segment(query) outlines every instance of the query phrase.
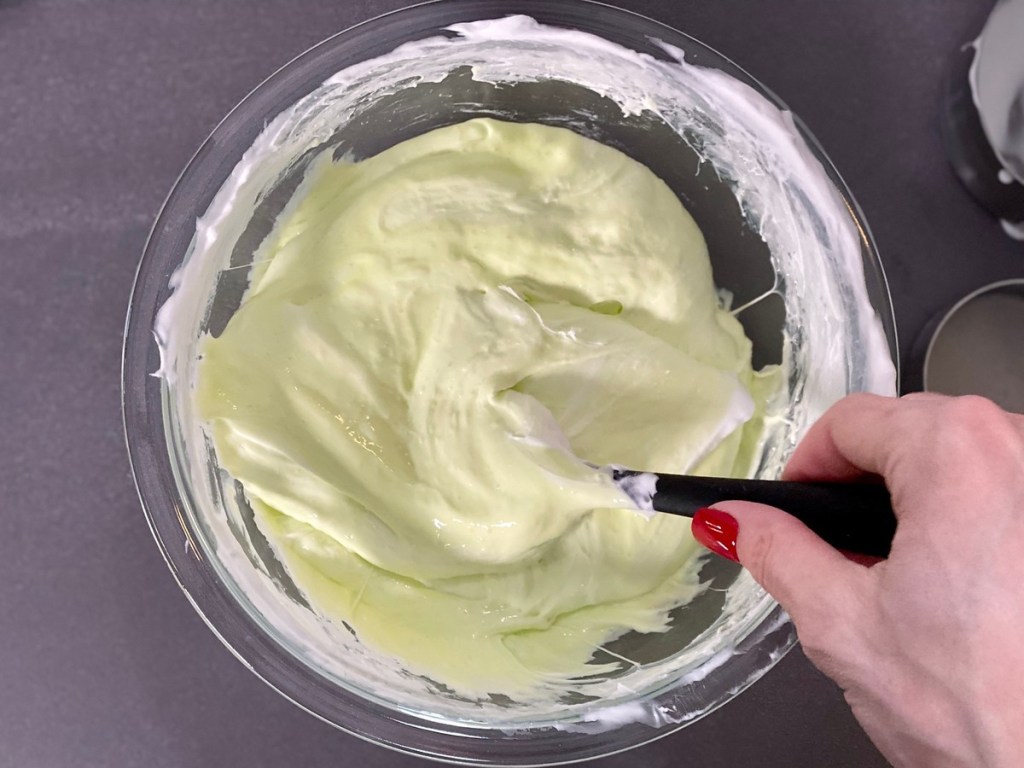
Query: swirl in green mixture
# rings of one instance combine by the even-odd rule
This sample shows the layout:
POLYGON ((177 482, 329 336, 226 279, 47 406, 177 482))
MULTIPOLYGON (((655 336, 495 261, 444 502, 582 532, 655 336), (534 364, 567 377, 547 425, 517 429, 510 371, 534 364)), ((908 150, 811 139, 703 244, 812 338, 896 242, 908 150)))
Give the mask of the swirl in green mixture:
POLYGON ((696 588, 688 521, 661 515, 645 520, 593 464, 615 463, 653 471, 746 474, 762 430, 758 414, 774 382, 751 369, 750 344, 736 319, 718 306, 706 246, 695 223, 663 181, 625 154, 561 128, 478 119, 430 132, 359 163, 317 161, 258 254, 248 295, 221 335, 204 341, 196 394, 222 466, 242 483, 260 528, 318 612, 351 625, 365 643, 461 693, 522 695, 546 683, 603 671, 603 665, 587 663, 597 647, 627 631, 666 630, 668 610, 692 597, 696 588))

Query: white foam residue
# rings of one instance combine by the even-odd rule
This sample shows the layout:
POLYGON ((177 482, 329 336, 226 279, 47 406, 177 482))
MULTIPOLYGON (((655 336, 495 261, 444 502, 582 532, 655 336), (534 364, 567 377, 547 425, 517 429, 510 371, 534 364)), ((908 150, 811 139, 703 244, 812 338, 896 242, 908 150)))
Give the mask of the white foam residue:
MULTIPOLYGON (((637 510, 650 519, 654 514, 653 498, 657 491, 658 476, 652 473, 642 472, 627 474, 615 480, 616 485, 627 495, 637 510)), ((617 466, 611 469, 619 469, 617 466)))

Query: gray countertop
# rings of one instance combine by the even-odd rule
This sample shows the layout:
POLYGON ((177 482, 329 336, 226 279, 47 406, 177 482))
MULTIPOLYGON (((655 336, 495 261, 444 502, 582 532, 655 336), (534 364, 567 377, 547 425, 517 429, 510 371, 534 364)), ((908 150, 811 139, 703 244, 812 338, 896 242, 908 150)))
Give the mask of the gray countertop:
MULTIPOLYGON (((234 660, 191 609, 162 561, 139 509, 123 443, 119 397, 120 341, 133 275, 150 225, 180 170, 219 119, 263 78, 313 43, 355 22, 404 4, 401 0, 134 0, 0 0, 0 607, 0 765, 22 768, 41 766, 410 766, 422 764, 336 731, 290 705, 234 660)), ((961 190, 944 160, 937 120, 942 84, 954 52, 979 30, 989 4, 965 0, 900 3, 872 0, 827 3, 814 0, 618 0, 621 4, 686 31, 739 62, 790 104, 818 137, 860 202, 877 239, 890 278, 908 387, 917 383, 915 361, 906 355, 929 319, 971 289, 990 281, 1024 275, 1024 245, 1010 240, 961 190)), ((857 727, 838 690, 795 651, 744 695, 683 732, 634 752, 596 762, 601 766, 784 766, 788 768, 872 768, 886 765, 857 727)))

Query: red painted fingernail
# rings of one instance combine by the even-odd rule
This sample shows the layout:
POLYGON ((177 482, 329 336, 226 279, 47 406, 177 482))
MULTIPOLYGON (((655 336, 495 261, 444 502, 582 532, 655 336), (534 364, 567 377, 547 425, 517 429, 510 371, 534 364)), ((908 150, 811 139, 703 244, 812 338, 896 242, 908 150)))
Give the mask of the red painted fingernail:
POLYGON ((702 508, 697 511, 692 519, 691 530, 697 541, 714 553, 738 563, 736 540, 738 532, 738 523, 732 516, 725 512, 710 508, 702 508))

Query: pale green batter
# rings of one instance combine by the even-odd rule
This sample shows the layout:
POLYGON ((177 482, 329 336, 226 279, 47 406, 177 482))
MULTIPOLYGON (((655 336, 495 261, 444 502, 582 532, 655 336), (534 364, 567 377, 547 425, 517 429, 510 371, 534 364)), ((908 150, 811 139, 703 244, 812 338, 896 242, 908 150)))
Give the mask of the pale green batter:
POLYGON ((695 588, 688 521, 661 515, 649 520, 634 511, 606 476, 581 461, 650 470, 724 475, 747 473, 762 429, 758 413, 775 380, 751 371, 750 346, 738 322, 718 305, 703 237, 674 194, 646 168, 617 151, 563 129, 478 119, 427 133, 359 163, 317 161, 257 256, 248 295, 219 338, 205 340, 197 385, 198 402, 222 464, 244 487, 260 528, 318 612, 347 622, 364 642, 460 693, 526 695, 539 684, 602 671, 587 661, 599 646, 628 630, 663 631, 668 609, 691 598, 695 588))

